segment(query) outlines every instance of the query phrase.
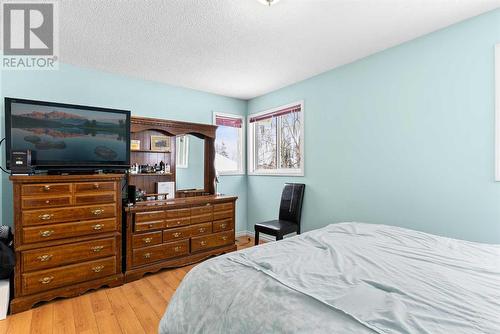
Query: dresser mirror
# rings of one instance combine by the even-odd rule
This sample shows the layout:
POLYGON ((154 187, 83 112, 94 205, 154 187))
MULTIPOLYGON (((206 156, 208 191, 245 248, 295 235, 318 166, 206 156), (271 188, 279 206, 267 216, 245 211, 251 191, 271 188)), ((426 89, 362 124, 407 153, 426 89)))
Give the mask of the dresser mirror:
POLYGON ((205 139, 203 139, 191 134, 176 136, 176 189, 181 192, 201 190, 204 190, 204 170, 205 160, 204 156, 205 144, 205 139))

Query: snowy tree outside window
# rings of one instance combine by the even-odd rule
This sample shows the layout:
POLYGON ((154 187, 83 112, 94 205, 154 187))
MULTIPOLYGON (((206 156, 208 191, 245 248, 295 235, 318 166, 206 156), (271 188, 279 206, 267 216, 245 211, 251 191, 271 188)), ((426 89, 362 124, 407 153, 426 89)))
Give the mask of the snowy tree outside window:
POLYGON ((244 121, 242 116, 214 112, 214 124, 218 126, 216 132, 215 149, 216 153, 215 162, 215 166, 218 173, 222 175, 227 175, 244 174, 243 167, 243 131, 244 121))
POLYGON ((304 155, 303 144, 304 140, 303 121, 304 110, 302 101, 254 114, 250 115, 248 123, 249 127, 248 137, 249 147, 249 174, 266 175, 290 175, 303 176, 304 155))

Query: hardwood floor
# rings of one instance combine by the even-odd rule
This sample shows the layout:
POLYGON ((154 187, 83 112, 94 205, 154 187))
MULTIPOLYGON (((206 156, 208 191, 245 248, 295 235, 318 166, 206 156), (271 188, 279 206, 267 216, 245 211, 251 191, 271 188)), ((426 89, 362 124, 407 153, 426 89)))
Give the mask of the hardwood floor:
MULTIPOLYGON (((114 288, 105 288, 89 292, 76 298, 61 299, 46 303, 30 310, 10 316, 0 322, 0 333, 18 334, 33 333, 47 334, 104 333, 108 334, 123 333, 142 334, 157 333, 158 324, 173 294, 185 275, 194 265, 176 269, 166 270, 146 276, 139 280, 114 288)), ((241 237, 237 239, 238 250, 253 246, 253 238, 241 237)))

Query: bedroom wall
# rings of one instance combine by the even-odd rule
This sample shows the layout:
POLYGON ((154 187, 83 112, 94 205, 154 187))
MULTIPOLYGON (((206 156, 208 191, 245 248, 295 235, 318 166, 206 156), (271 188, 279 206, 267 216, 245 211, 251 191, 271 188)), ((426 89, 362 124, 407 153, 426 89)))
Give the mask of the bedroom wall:
POLYGON ((446 236, 488 243, 500 243, 500 183, 494 182, 494 45, 500 42, 500 10, 496 10, 304 81, 249 101, 248 108, 249 114, 303 99, 305 104, 305 177, 248 176, 248 230, 252 231, 255 222, 276 218, 281 189, 284 182, 302 182, 307 184, 303 215, 303 228, 307 231, 340 221, 358 221, 402 226, 446 236))
MULTIPOLYGON (((3 97, 13 97, 53 101, 131 110, 133 115, 139 116, 154 117, 211 124, 213 111, 244 115, 246 111, 246 101, 142 80, 138 80, 123 76, 62 64, 59 71, 4 71, 1 78, 2 86, 0 91, 2 99, 1 109, 3 105, 3 97)), ((237 202, 237 231, 246 230, 246 176, 222 176, 219 186, 219 192, 240 196, 237 202)), ((3 174, 1 180, 1 222, 8 225, 12 225, 12 188, 7 175, 3 174)), ((2 109, 0 120, 1 124, 0 137, 4 132, 4 113, 2 109)), ((5 152, 2 146, 1 155, 1 164, 5 167, 5 152)))

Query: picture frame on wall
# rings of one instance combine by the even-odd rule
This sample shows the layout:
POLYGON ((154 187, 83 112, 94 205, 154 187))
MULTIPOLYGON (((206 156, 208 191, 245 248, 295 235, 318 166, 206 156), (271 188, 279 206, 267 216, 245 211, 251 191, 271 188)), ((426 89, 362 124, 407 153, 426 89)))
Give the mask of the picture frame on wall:
POLYGON ((500 182, 500 44, 495 45, 495 180, 500 182))
POLYGON ((140 140, 131 140, 130 147, 131 150, 134 151, 140 150, 140 146, 141 142, 140 140))
POLYGON ((171 138, 167 136, 153 135, 151 137, 151 150, 154 151, 159 151, 170 152, 171 150, 171 138))

